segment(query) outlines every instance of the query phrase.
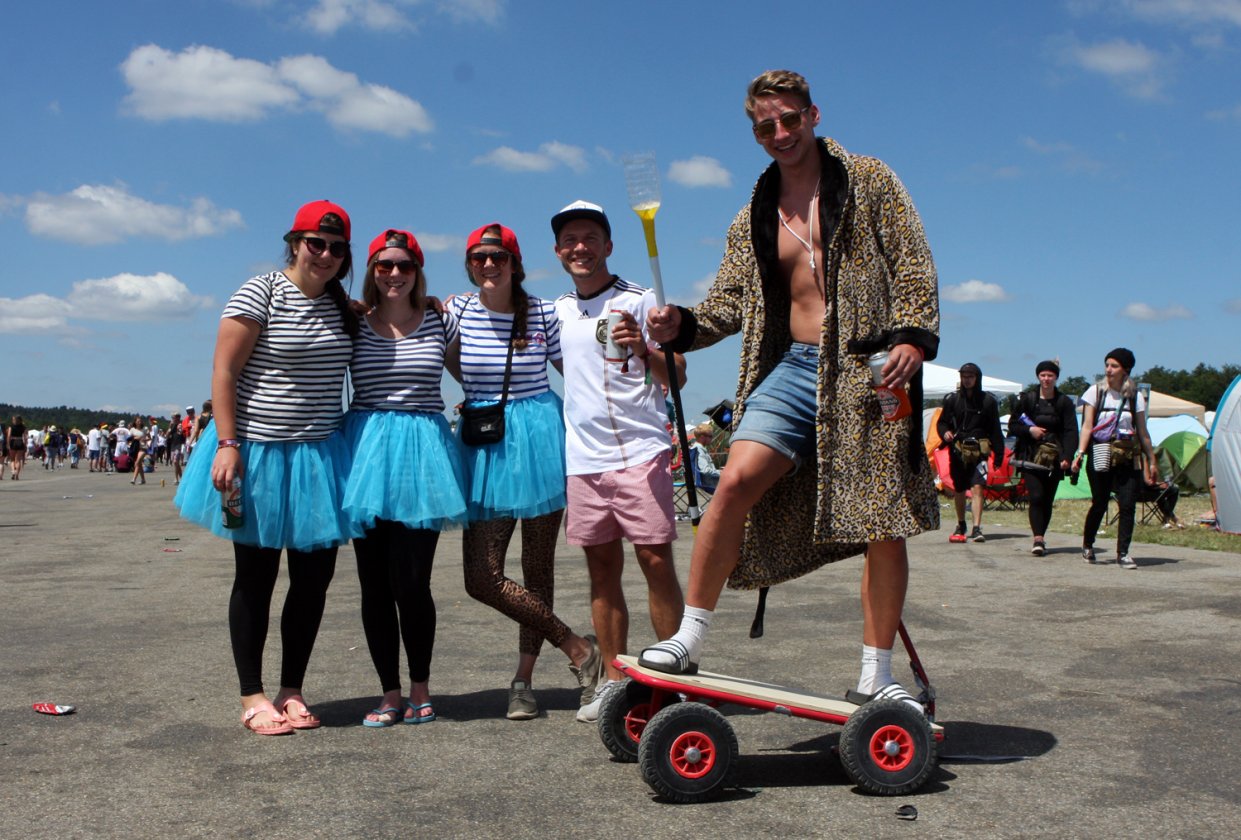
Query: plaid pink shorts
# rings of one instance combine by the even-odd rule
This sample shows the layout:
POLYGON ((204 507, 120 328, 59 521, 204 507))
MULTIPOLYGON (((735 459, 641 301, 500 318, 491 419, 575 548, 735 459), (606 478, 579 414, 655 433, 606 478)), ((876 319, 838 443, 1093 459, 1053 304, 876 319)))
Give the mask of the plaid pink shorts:
POLYGON ((638 545, 659 545, 673 542, 677 535, 675 522, 669 452, 665 452, 646 463, 625 469, 586 475, 570 475, 567 480, 566 536, 568 544, 580 546, 600 545, 622 538, 638 545))

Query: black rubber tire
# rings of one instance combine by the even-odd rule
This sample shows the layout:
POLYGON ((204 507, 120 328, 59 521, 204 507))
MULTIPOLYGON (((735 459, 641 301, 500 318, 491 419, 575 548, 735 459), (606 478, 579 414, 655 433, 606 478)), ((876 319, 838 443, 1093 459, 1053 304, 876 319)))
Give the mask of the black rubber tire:
POLYGON ((731 725, 724 716, 714 709, 698 703, 688 702, 668 706, 653 716, 645 728, 638 746, 638 761, 643 778, 656 793, 674 802, 693 803, 705 801, 716 795, 731 784, 739 753, 738 741, 731 725))
MULTIPOLYGON (((646 725, 658 709, 651 706, 653 690, 627 677, 619 688, 611 691, 600 709, 598 724, 601 741, 615 759, 623 763, 634 763, 638 761, 639 742, 646 725)), ((671 702, 677 702, 674 695, 671 702)))
POLYGON ((860 788, 871 793, 890 796, 907 794, 921 787, 935 770, 937 746, 929 721, 903 701, 878 700, 866 703, 851 715, 844 725, 840 738, 839 753, 845 772, 860 788))

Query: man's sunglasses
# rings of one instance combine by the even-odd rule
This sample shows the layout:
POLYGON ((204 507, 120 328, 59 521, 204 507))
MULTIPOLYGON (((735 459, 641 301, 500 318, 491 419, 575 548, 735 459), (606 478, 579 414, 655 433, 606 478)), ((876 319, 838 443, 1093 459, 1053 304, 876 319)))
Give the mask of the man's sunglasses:
POLYGON ((329 243, 327 240, 317 237, 311 237, 307 236, 300 239, 306 246, 313 256, 319 256, 323 254, 325 249, 329 251, 331 256, 338 259, 345 257, 349 252, 349 243, 344 241, 333 241, 329 243))
MULTIPOLYGON (((794 132, 802 126, 804 116, 811 106, 808 106, 798 111, 791 111, 783 113, 777 118, 779 123, 787 132, 794 132)), ((777 120, 767 119, 753 125, 752 129, 755 136, 760 140, 769 140, 775 137, 777 120)))

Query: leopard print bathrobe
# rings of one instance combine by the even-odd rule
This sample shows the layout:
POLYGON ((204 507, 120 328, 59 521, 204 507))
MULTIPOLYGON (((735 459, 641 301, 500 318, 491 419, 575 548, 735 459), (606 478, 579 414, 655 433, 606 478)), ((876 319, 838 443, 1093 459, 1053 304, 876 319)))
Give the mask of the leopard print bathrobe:
MULTIPOLYGON (((827 247, 827 311, 822 325, 818 378, 817 461, 778 481, 750 513, 739 564, 728 581, 731 588, 750 589, 785 581, 864 550, 866 542, 904 538, 939 527, 939 507, 926 457, 909 458, 911 429, 920 429, 920 404, 911 419, 884 422, 872 385, 866 354, 900 343, 919 345, 928 361, 937 354, 939 318, 937 276, 921 221, 904 186, 885 164, 874 158, 851 155, 833 140, 821 138, 820 234, 827 247)), ((788 284, 775 275, 780 173, 774 162, 756 183, 751 202, 738 213, 729 230, 724 258, 705 301, 683 312, 682 329, 672 349, 698 349, 741 331, 743 341, 734 423, 744 414, 747 396, 776 365, 790 345, 788 284)))

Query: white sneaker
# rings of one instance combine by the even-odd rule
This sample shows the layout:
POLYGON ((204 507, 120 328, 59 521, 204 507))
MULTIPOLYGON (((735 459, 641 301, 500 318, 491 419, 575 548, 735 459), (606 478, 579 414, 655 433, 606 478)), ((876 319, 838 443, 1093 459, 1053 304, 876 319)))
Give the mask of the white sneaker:
POLYGON ((1119 557, 1119 566, 1123 569, 1137 569, 1138 565, 1134 559, 1127 553, 1119 557))
POLYGON ((603 703, 608 695, 614 690, 621 685, 621 681, 608 679, 596 688, 592 701, 581 706, 576 714, 576 721, 592 723, 597 721, 603 703))

